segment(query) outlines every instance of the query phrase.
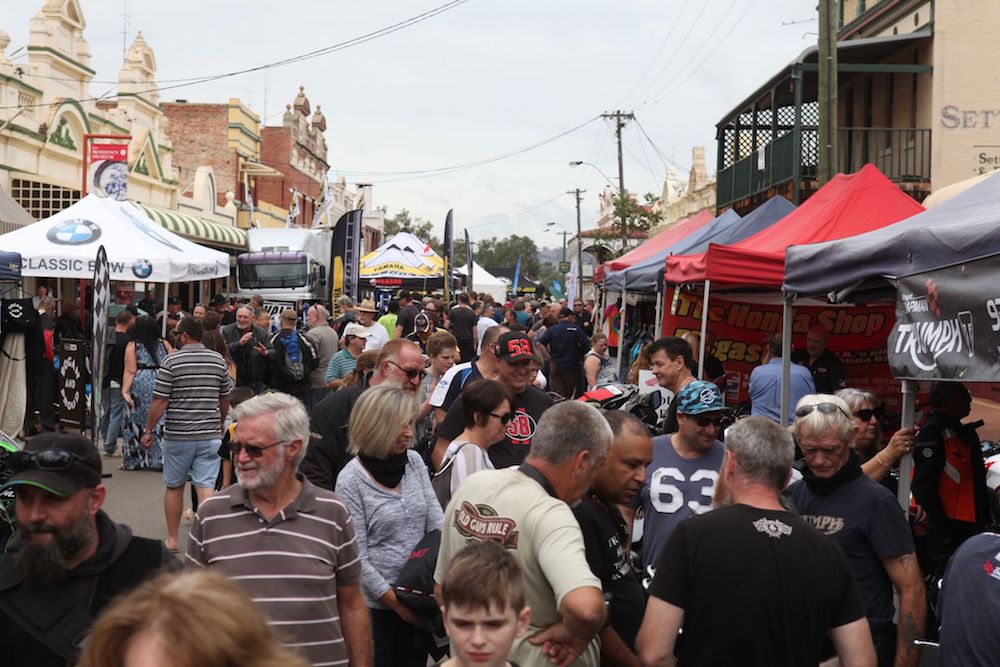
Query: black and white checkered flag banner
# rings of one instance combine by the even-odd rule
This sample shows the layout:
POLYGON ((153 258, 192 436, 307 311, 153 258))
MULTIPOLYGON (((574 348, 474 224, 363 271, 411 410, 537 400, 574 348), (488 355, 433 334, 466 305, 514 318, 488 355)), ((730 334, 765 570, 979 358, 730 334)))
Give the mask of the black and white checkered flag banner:
POLYGON ((109 268, 105 249, 103 245, 98 248, 95 266, 93 285, 93 310, 91 368, 91 410, 94 442, 97 443, 100 418, 103 371, 103 363, 105 351, 107 314, 109 305, 110 279, 109 268))

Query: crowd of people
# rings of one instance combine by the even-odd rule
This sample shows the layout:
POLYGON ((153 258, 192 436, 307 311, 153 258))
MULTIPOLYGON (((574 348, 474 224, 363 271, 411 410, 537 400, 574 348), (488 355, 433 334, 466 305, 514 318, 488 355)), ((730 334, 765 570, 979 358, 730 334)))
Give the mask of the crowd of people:
MULTIPOLYGON (((220 297, 207 307, 169 304, 160 323, 123 304, 110 333, 104 456, 116 457, 121 436, 122 469, 161 471, 167 532, 163 541, 140 538, 103 512, 102 453, 80 435, 44 431, 7 459, 20 531, 0 561, 0 634, 20 665, 420 665, 447 658, 447 665, 815 665, 836 657, 842 665, 917 665, 919 640, 940 632, 943 664, 990 664, 1000 639, 987 618, 974 618, 970 597, 990 606, 992 561, 1000 551, 1000 536, 982 534, 992 519, 978 439, 964 423, 972 402, 961 384, 940 383, 931 390, 932 413, 923 427, 882 435, 878 397, 844 384, 822 332, 811 330, 803 367, 811 384, 797 399, 790 429, 765 410, 738 421, 724 433, 723 372, 706 358, 702 378, 695 360, 696 338, 665 337, 646 345, 638 362, 672 398, 655 428, 623 410, 600 410, 587 400, 570 400, 617 378, 587 303, 497 304, 463 292, 452 305, 402 291, 382 310, 371 299, 337 301, 337 318, 319 304, 260 318, 256 301, 231 308, 220 297), (914 507, 904 512, 894 496, 895 470, 901 457, 915 452, 914 507), (186 484, 195 492, 187 543, 180 538, 186 484), (929 619, 926 577, 945 581, 929 619)), ((750 381, 773 400, 777 376, 750 381)), ((780 339, 772 339, 771 355, 781 357, 780 339)))

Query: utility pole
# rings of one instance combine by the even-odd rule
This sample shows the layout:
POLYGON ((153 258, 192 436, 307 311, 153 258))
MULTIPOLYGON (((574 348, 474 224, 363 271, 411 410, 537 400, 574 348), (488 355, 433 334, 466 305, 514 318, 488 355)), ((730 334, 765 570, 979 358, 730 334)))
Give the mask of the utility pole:
MULTIPOLYGON (((630 112, 625 112, 618 110, 612 113, 606 113, 602 114, 602 118, 615 118, 618 153, 619 185, 619 196, 624 204, 624 199, 627 195, 624 184, 623 156, 622 151, 622 130, 627 120, 634 120, 634 114, 630 112)), ((623 252, 628 249, 628 237, 627 220, 624 214, 624 205, 620 221, 622 229, 623 252)))
POLYGON ((830 180, 838 171, 838 135, 836 126, 838 98, 837 32, 838 24, 837 12, 838 0, 819 0, 818 73, 818 88, 819 116, 818 141, 819 145, 818 184, 821 186, 830 180))
POLYGON ((582 252, 581 219, 581 210, 582 194, 587 191, 577 188, 566 192, 569 194, 574 195, 576 204, 577 257, 578 265, 578 278, 580 286, 577 293, 582 296, 583 271, 582 252))

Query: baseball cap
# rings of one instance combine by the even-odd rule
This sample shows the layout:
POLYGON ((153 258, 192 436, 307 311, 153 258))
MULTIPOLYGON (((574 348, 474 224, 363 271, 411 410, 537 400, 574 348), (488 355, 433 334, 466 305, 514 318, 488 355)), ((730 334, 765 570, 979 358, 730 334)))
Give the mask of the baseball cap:
POLYGON ((560 312, 560 317, 563 318, 568 317, 575 316, 574 311, 566 307, 563 307, 560 312))
POLYGON ((352 322, 347 324, 344 329, 343 336, 353 336, 366 339, 370 337, 370 335, 365 327, 357 323, 352 322))
POLYGON ((503 360, 510 361, 517 361, 534 358, 534 349, 530 339, 521 332, 510 331, 501 335, 497 343, 497 357, 503 360))
POLYGON ((84 488, 97 487, 102 481, 102 463, 96 447, 86 438, 79 434, 46 432, 27 440, 24 450, 10 454, 6 460, 6 465, 13 473, 4 488, 20 485, 36 486, 58 496, 69 496, 84 488))
POLYGON ((180 305, 181 301, 179 297, 175 296, 171 296, 168 300, 168 304, 171 305, 180 305))
POLYGON ((717 412, 723 410, 722 396, 717 386, 713 383, 707 381, 699 380, 690 383, 679 391, 677 395, 677 412, 687 415, 695 415, 710 412, 717 412))
POLYGON ((225 297, 221 294, 215 294, 210 301, 211 305, 217 305, 226 303, 225 297))
POLYGON ((298 317, 296 311, 292 309, 284 309, 281 314, 281 319, 285 321, 292 322, 297 321, 298 317))
POLYGON ((431 321, 431 317, 425 312, 419 312, 414 319, 414 330, 418 333, 428 333, 434 330, 434 326, 431 321))

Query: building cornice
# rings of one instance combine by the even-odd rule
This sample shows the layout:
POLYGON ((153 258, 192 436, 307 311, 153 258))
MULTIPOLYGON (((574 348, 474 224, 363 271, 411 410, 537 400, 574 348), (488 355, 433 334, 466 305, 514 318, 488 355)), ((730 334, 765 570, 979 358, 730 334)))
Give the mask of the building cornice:
POLYGON ((63 53, 51 47, 45 46, 29 45, 26 49, 30 52, 47 52, 55 56, 59 59, 92 76, 96 74, 96 71, 63 53))

